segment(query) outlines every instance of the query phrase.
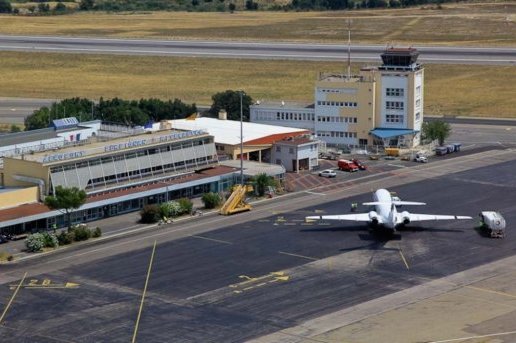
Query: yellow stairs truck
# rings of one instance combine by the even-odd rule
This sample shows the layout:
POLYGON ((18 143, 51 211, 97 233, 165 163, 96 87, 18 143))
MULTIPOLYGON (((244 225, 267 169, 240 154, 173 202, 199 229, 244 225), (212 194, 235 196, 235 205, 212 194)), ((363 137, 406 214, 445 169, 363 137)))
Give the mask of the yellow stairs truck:
POLYGON ((247 187, 242 185, 236 185, 233 190, 230 196, 224 204, 220 210, 220 214, 227 215, 235 214, 236 213, 250 210, 252 205, 245 203, 245 199, 247 187))

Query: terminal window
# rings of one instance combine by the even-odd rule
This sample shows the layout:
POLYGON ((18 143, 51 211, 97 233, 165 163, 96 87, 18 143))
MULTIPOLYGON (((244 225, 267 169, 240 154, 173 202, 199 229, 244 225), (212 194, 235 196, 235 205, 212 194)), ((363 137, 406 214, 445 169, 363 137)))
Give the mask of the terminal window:
POLYGON ((386 122, 389 123, 403 123, 404 120, 403 115, 386 114, 386 122))
POLYGON ((404 89, 402 88, 386 88, 386 96, 389 96, 400 97, 404 96, 404 89))
POLYGON ((403 110, 404 108, 404 102, 398 101, 386 101, 386 109, 391 110, 403 110))

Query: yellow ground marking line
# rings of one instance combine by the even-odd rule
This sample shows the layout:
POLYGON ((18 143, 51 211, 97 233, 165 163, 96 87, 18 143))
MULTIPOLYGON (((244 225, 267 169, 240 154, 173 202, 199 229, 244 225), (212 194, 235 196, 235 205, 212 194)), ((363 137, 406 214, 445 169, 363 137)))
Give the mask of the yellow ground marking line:
POLYGON ((229 244, 233 244, 232 242, 221 240, 205 237, 197 235, 191 235, 190 237, 202 239, 216 242, 220 243, 229 244))
POLYGON ((410 269, 408 264, 404 256, 401 248, 398 249, 398 250, 403 261, 408 271, 410 269))
POLYGON ((516 299, 516 295, 511 294, 503 292, 492 290, 484 288, 477 287, 467 285, 469 286, 463 286, 466 288, 486 292, 495 294, 509 297, 514 298, 516 299))
POLYGON ((25 273, 17 287, 13 293, 10 300, 4 310, 1 316, 0 317, 0 324, 1 324, 8 310, 17 294, 23 283, 27 275, 27 272, 25 272, 25 273))
POLYGON ((140 319, 142 311, 146 293, 147 288, 152 266, 154 256, 157 242, 157 240, 155 240, 152 251, 148 269, 145 283, 144 288, 142 295, 141 301, 137 318, 133 335, 132 339, 132 343, 135 343, 140 319))
MULTIPOLYGON (((247 280, 236 284, 232 284, 228 286, 231 288, 236 288, 246 286, 249 284, 251 284, 270 278, 281 279, 279 280, 285 281, 285 273, 280 271, 278 272, 272 272, 266 275, 265 275, 258 277, 250 277, 246 275, 240 275, 239 278, 247 280)), ((252 286, 248 287, 243 289, 243 290, 250 289, 257 286, 252 286)), ((288 281, 288 276, 287 279, 288 281)), ((239 291, 234 291, 237 292, 239 291)))
POLYGON ((472 336, 444 340, 434 341, 430 341, 426 343, 443 343, 459 341, 469 340, 473 339, 490 337, 507 335, 516 334, 516 331, 508 331, 510 332, 505 332, 489 334, 484 335, 472 336))
POLYGON ((278 253, 291 256, 302 258, 314 261, 316 261, 319 259, 315 258, 306 256, 297 254, 291 253, 280 251, 278 253))

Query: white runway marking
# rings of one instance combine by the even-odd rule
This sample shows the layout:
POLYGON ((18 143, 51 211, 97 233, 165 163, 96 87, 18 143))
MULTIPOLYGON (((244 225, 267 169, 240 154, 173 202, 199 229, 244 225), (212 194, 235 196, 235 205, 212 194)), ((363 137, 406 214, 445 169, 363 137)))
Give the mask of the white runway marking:
POLYGON ((427 343, 441 343, 452 342, 468 340, 480 338, 492 337, 505 335, 516 334, 516 331, 512 331, 508 332, 505 332, 490 334, 474 336, 471 336, 459 338, 445 340, 433 341, 427 343))

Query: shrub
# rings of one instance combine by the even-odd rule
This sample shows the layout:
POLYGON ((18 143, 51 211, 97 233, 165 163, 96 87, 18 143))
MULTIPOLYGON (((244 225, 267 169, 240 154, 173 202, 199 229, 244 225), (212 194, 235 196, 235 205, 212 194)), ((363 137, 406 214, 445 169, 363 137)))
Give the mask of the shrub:
POLYGON ((181 210, 181 214, 186 213, 191 213, 192 211, 193 205, 192 201, 188 198, 182 198, 178 200, 179 205, 181 210))
POLYGON ((74 233, 72 232, 61 231, 59 235, 57 235, 57 238, 60 245, 67 245, 72 243, 75 237, 74 233))
POLYGON ((55 233, 44 232, 42 235, 43 235, 44 243, 44 247, 46 247, 57 248, 59 245, 59 243, 55 233))
POLYGON ((172 202, 166 202, 159 205, 159 217, 161 218, 170 217, 174 216, 175 210, 174 206, 172 202))
POLYGON ((10 254, 6 252, 0 252, 0 261, 11 261, 13 260, 13 256, 10 254))
POLYGON ((43 234, 39 233, 35 233, 28 236, 25 241, 26 247, 29 252, 39 252, 45 245, 45 238, 43 234))
POLYGON ((75 241, 82 241, 87 240, 92 236, 92 232, 91 231, 87 226, 83 225, 79 225, 75 227, 74 226, 73 231, 75 235, 75 241))
POLYGON ((140 212, 141 218, 141 222, 144 223, 156 223, 160 218, 160 208, 156 205, 145 205, 143 209, 140 212))
POLYGON ((207 193, 203 193, 202 200, 206 209, 212 209, 220 205, 221 201, 219 194, 211 192, 207 193))
POLYGON ((101 236, 102 234, 101 228, 97 227, 93 230, 92 235, 92 237, 95 238, 97 238, 101 236))

